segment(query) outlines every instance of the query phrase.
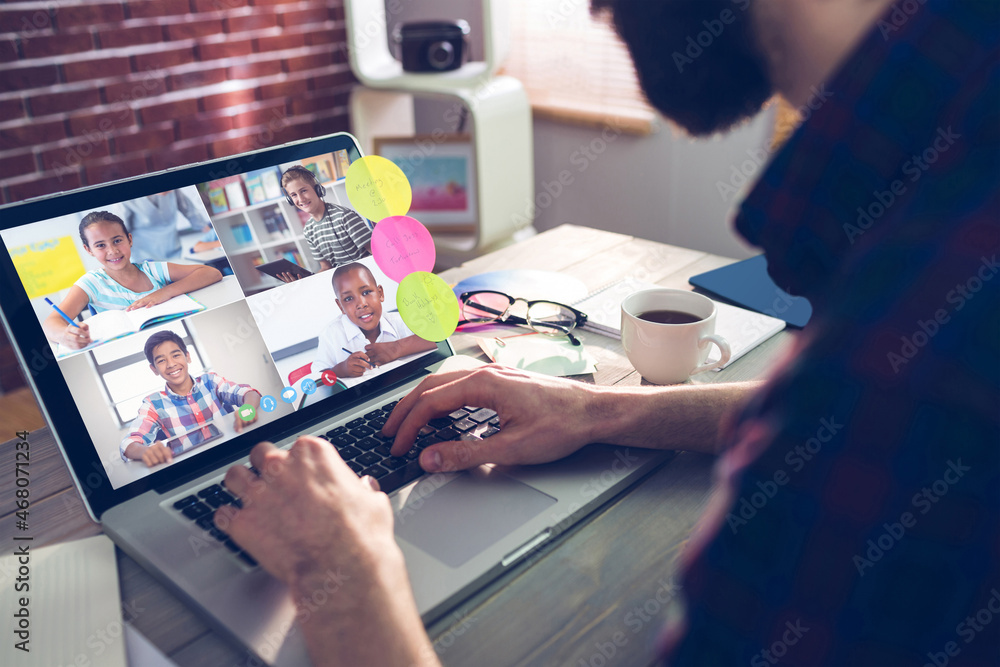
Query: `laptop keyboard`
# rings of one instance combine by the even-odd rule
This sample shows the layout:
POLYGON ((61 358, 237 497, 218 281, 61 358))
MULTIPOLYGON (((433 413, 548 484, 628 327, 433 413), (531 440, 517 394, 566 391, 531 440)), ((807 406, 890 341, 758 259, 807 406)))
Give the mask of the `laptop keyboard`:
MULTIPOLYGON (((388 415, 399 401, 393 401, 359 417, 317 435, 331 443, 350 468, 360 476, 368 475, 378 480, 382 491, 390 493, 424 474, 418 463, 419 453, 434 443, 452 440, 478 440, 487 438, 499 432, 499 419, 493 410, 467 406, 443 417, 433 419, 419 431, 415 445, 404 456, 394 457, 389 454, 393 439, 380 435, 388 415)), ((247 566, 255 567, 258 563, 224 532, 213 524, 214 511, 220 506, 230 504, 241 508, 241 501, 225 489, 224 483, 214 483, 173 503, 173 507, 182 515, 196 524, 230 551, 247 566)))

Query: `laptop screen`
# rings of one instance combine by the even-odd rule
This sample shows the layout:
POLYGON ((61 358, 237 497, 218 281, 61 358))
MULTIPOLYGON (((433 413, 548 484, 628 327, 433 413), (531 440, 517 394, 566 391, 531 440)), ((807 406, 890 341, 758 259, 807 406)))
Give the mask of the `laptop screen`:
POLYGON ((340 134, 0 208, 0 236, 5 250, 0 258, 8 287, 0 298, 6 323, 74 474, 95 513, 149 488, 165 487, 246 453, 257 441, 284 437, 409 379, 450 353, 448 345, 423 340, 412 333, 396 308, 397 284, 381 271, 370 253, 371 224, 352 207, 344 185, 347 168, 362 156, 352 136, 340 134))

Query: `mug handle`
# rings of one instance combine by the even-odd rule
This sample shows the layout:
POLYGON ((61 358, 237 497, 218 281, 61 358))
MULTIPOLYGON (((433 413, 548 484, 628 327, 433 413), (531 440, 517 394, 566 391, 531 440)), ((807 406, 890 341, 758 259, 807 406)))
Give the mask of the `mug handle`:
POLYGON ((719 347, 721 354, 721 358, 717 361, 700 365, 692 373, 692 375, 722 367, 728 362, 731 356, 731 350, 727 341, 720 336, 712 334, 712 335, 703 336, 699 341, 699 348, 704 348, 707 344, 714 343, 719 347))

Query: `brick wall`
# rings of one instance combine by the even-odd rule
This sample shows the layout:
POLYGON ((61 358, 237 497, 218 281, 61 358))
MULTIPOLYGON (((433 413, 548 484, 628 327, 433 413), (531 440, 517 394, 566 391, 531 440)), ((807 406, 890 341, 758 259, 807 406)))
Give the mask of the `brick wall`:
POLYGON ((45 2, 8 2, 0 5, 0 202, 10 202, 336 131, 348 129, 347 97, 354 80, 346 61, 343 0, 144 0, 128 1, 52 0, 45 2))

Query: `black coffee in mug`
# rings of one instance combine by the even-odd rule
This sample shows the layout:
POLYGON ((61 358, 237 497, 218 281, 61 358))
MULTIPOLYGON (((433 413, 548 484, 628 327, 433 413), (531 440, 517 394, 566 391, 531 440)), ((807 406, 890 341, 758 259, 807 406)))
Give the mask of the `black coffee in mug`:
POLYGON ((637 316, 639 319, 655 323, 670 324, 686 324, 700 321, 702 318, 687 312, 672 310, 662 310, 653 310, 642 313, 637 316))

